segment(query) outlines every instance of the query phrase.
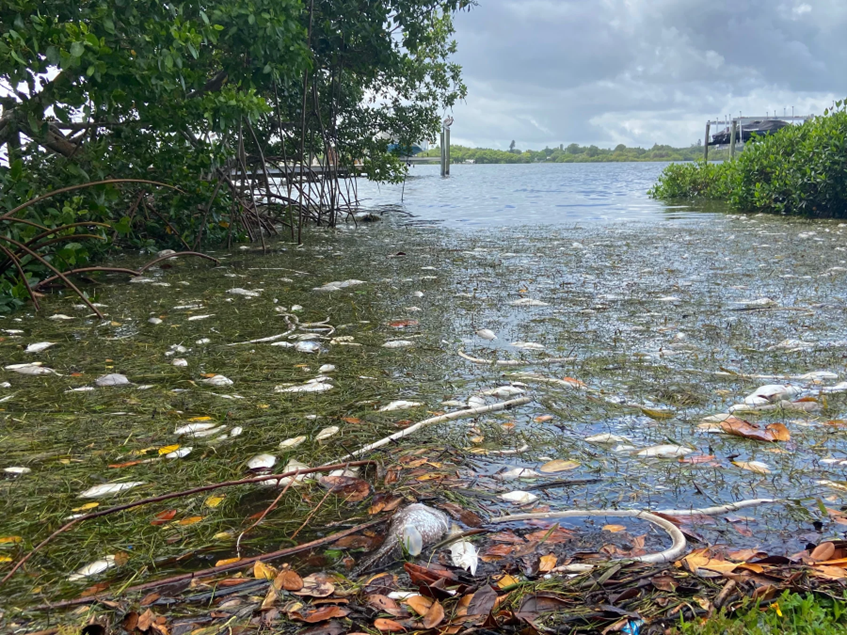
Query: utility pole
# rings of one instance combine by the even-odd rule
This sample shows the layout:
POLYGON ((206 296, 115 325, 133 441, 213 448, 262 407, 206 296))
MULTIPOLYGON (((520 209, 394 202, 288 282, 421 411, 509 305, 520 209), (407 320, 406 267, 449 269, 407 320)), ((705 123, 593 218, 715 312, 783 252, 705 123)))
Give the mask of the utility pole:
POLYGON ((710 137, 710 122, 707 122, 706 127, 704 143, 704 161, 708 162, 708 158, 710 137))
POLYGON ((736 146, 738 129, 738 120, 734 119, 732 123, 730 142, 730 160, 734 159, 735 155, 736 146))

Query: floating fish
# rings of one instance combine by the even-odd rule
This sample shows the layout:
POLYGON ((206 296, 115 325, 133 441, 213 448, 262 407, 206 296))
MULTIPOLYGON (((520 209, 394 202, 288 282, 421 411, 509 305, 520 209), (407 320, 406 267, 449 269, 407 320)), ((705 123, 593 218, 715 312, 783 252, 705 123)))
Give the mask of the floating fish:
POLYGON ((392 349, 397 348, 401 348, 414 346, 414 342, 407 340, 389 340, 381 346, 383 347, 392 349))
POLYGON ((28 353, 39 353, 57 344, 56 343, 50 342, 39 342, 30 344, 26 347, 25 352, 28 353))
POLYGON ((665 458, 677 458, 694 452, 695 450, 678 445, 664 444, 662 445, 653 446, 637 451, 635 454, 642 457, 665 458))
POLYGON ((172 361, 172 365, 176 367, 187 367, 188 363, 186 359, 182 358, 176 358, 172 361))
POLYGON ((606 444, 625 443, 630 441, 628 438, 608 433, 604 433, 602 434, 594 435, 586 438, 585 441, 589 443, 600 444, 606 444))
POLYGON ((356 569, 358 573, 384 563, 390 559, 400 557, 403 545, 420 553, 426 547, 439 541, 449 530, 449 521, 447 516, 441 511, 419 503, 415 503, 404 508, 394 515, 387 535, 381 547, 363 560, 356 569))
POLYGON ((170 459, 175 459, 182 458, 188 455, 192 452, 193 448, 189 446, 181 447, 174 451, 165 454, 163 458, 170 459))
POLYGON ((283 440, 285 441, 280 442, 279 447, 282 449, 290 449, 295 447, 306 441, 307 437, 305 436, 300 436, 283 440))
POLYGON ((744 403, 748 405, 758 406, 781 401, 789 401, 800 394, 803 390, 798 387, 790 385, 766 385, 759 388, 744 399, 744 403))
POLYGON ((325 373, 333 372, 336 370, 336 366, 335 366, 331 364, 326 364, 321 366, 318 370, 318 372, 322 374, 325 373))
POLYGON ((540 351, 544 350, 545 347, 542 344, 531 342, 516 341, 511 343, 512 347, 525 350, 540 351))
POLYGON ((248 469, 253 470, 268 469, 272 467, 276 464, 277 460, 275 456, 265 453, 254 456, 246 462, 248 469))
POLYGON ((113 386, 121 386, 128 385, 131 383, 125 375, 114 373, 116 374, 108 374, 100 377, 95 380, 95 385, 100 387, 113 386))
POLYGON ((527 298, 521 298, 510 303, 511 306, 518 306, 535 307, 550 306, 546 303, 535 299, 527 298))
POLYGON ((530 504, 538 500, 538 496, 528 492, 522 491, 513 491, 505 494, 501 494, 500 498, 507 501, 519 504, 530 504))
POLYGON ((495 474, 493 478, 500 480, 512 480, 522 478, 533 478, 541 476, 543 475, 538 472, 529 468, 513 468, 513 469, 495 474))
POLYGON ((61 321, 71 320, 75 319, 71 316, 70 316, 63 314, 55 314, 49 317, 48 318, 48 319, 56 321, 61 321))
POLYGON ((295 344, 294 347, 298 352, 307 353, 315 353, 320 351, 321 346, 318 342, 312 341, 300 341, 295 344))
POLYGON ((226 291, 226 293, 234 295, 238 295, 246 297, 254 298, 259 297, 261 290, 249 290, 241 288, 233 288, 226 291))
POLYGON ((179 427, 174 430, 174 434, 178 436, 183 435, 194 435, 198 432, 209 430, 218 427, 218 424, 212 423, 192 423, 179 427))
POLYGON ((116 565, 115 555, 108 555, 102 559, 91 563, 81 568, 76 572, 68 577, 68 582, 76 582, 99 574, 116 565))
POLYGON ((158 325, 163 323, 163 320, 157 317, 152 317, 147 320, 150 324, 154 325, 158 325))
POLYGON ((511 385, 507 385, 481 392, 480 394, 486 396, 492 396, 500 398, 504 398, 525 393, 525 390, 516 386, 511 385))
POLYGON ((207 315, 202 315, 192 316, 187 318, 187 321, 197 321, 207 319, 211 317, 214 317, 215 314, 205 314, 207 315))
POLYGON ((397 400, 391 402, 378 410, 381 412, 385 412, 415 408, 423 406, 423 404, 419 402, 410 401, 402 400, 397 400))
POLYGON ((79 498, 96 498, 113 495, 145 484, 144 482, 121 482, 119 483, 107 483, 94 486, 78 495, 79 498))
POLYGON ((496 334, 492 330, 488 329, 480 329, 476 331, 476 335, 485 340, 491 341, 497 339, 496 334))
POLYGON ((307 393, 317 393, 324 392, 334 389, 331 384, 323 382, 314 382, 298 385, 285 387, 283 386, 278 386, 274 389, 276 393, 298 393, 302 392, 307 393))
POLYGON ((340 428, 337 426, 332 426, 323 429, 316 435, 315 440, 320 441, 327 439, 333 436, 339 432, 340 428))
MULTIPOLYGON (((328 291, 326 292, 336 291, 353 286, 365 284, 365 281, 353 279, 331 282, 327 283, 320 287, 313 288, 314 291, 328 291)), ((292 311, 295 309, 292 306, 292 311)))
POLYGON ((218 387, 228 386, 233 385, 234 382, 228 378, 222 375, 214 375, 211 377, 205 378, 200 380, 201 383, 211 386, 218 387))
POLYGON ((3 472, 8 474, 17 475, 21 475, 30 473, 31 469, 27 467, 21 467, 14 466, 10 467, 3 468, 3 472))
POLYGON ((42 365, 42 362, 32 362, 30 363, 16 364, 5 366, 5 370, 9 370, 23 375, 36 376, 50 374, 58 374, 53 370, 42 365))

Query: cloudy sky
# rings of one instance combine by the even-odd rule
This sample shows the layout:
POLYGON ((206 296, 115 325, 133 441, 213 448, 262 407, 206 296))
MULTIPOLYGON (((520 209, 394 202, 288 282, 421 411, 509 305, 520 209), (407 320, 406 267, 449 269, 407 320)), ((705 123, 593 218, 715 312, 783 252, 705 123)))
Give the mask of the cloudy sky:
POLYGON ((573 143, 611 147, 618 144, 649 146, 658 143, 685 146, 703 138, 706 120, 732 114, 757 115, 794 107, 797 114, 820 113, 836 99, 847 97, 847 0, 480 0, 477 8, 456 17, 459 62, 470 92, 467 101, 454 108, 453 144, 506 148, 513 138, 522 149, 573 143))

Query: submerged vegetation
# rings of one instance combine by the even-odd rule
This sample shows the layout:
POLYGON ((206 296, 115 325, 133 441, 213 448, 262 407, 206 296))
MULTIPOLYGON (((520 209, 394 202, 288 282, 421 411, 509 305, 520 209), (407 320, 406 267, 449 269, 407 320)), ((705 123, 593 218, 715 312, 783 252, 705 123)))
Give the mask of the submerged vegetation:
POLYGON ((727 201, 734 210, 746 212, 759 212, 810 217, 847 218, 847 102, 837 102, 836 110, 796 126, 787 126, 775 134, 752 140, 736 160, 719 164, 700 163, 668 166, 650 193, 653 197, 668 200, 696 199, 727 201))
POLYGON ((99 260, 115 245, 154 252, 165 247, 182 250, 246 240, 259 242, 282 231, 297 240, 305 220, 331 225, 356 207, 355 186, 346 178, 364 168, 373 180, 400 179, 405 168, 388 149, 389 137, 408 144, 436 131, 442 111, 465 94, 459 67, 449 60, 454 51, 452 15, 472 5, 472 0, 250 0, 170 3, 105 0, 75 4, 55 0, 0 3, 0 77, 0 313, 21 305, 39 281, 60 271, 83 267, 99 260), (67 187, 108 180, 97 187, 62 191, 67 187), (21 208, 21 204, 53 191, 56 195, 21 208), (120 182, 115 179, 145 180, 145 184, 120 182))

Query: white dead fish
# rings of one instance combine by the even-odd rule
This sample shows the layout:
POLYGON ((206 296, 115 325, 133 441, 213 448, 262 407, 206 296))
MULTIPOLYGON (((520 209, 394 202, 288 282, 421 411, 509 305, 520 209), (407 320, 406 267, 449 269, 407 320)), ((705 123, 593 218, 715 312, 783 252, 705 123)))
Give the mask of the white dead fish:
POLYGON ((253 470, 268 469, 272 467, 276 464, 277 460, 275 456, 265 453, 254 456, 246 462, 248 469, 253 470))
POLYGON ((455 400, 449 400, 441 402, 441 405, 447 407, 466 407, 466 404, 462 402, 455 400))
MULTIPOLYGON (((277 480, 273 479, 259 483, 259 485, 266 486, 287 486, 290 482, 294 486, 298 486, 303 483, 305 479, 308 475, 299 475, 295 477, 287 477, 277 480)), ((280 470, 280 473, 285 473, 297 470, 302 470, 309 469, 309 466, 295 459, 291 459, 285 467, 280 470)))
POLYGON ((500 498, 507 501, 519 504, 530 504, 538 500, 539 497, 529 492, 521 491, 513 491, 505 494, 501 494, 500 498))
POLYGON ((353 286, 365 284, 365 281, 353 279, 348 280, 329 282, 320 287, 313 288, 314 291, 325 291, 327 292, 336 291, 353 286))
POLYGON ((530 468, 513 468, 513 469, 495 474, 493 478, 500 480, 511 480, 523 478, 533 478, 542 476, 542 474, 530 468))
POLYGON ((14 466, 10 467, 3 468, 3 472, 8 474, 17 475, 21 475, 30 473, 31 469, 27 467, 21 467, 14 466))
POLYGON ((290 311, 291 312, 300 312, 304 310, 304 306, 297 304, 291 306, 290 311))
POLYGON ((228 427, 224 425, 218 425, 209 429, 195 432, 191 436, 196 439, 197 438, 203 438, 215 435, 224 432, 228 427))
POLYGON ((742 305, 746 308, 762 308, 771 307, 777 305, 777 302, 769 298, 764 297, 753 300, 748 300, 736 301, 735 304, 742 305))
POLYGON ((113 374, 108 374, 100 377, 95 380, 95 385, 99 387, 116 386, 123 386, 128 385, 131 383, 125 375, 115 373, 113 374))
POLYGON ((223 375, 216 375, 206 378, 200 380, 201 383, 211 386, 218 387, 228 386, 233 385, 233 381, 223 375))
POLYGON ((535 299, 529 298, 521 298, 510 303, 511 306, 539 307, 545 306, 549 306, 548 303, 543 302, 535 299))
POLYGON ((319 352, 321 347, 320 343, 313 341, 298 341, 294 346, 295 350, 299 352, 306 353, 314 353, 319 352))
POLYGON ((474 545, 470 542, 464 539, 456 542, 450 546, 451 558, 454 566, 460 567, 468 571, 473 575, 475 575, 479 560, 478 552, 474 545))
POLYGON ((207 338, 200 338, 202 339, 198 339, 195 343, 198 345, 205 345, 211 343, 211 339, 207 338))
POLYGON ((803 391, 798 387, 790 385, 766 385, 759 388, 744 399, 744 404, 756 406, 782 401, 789 401, 800 394, 803 391))
POLYGON ((237 427, 233 427, 229 434, 229 437, 232 438, 240 436, 243 432, 243 427, 239 426, 235 426, 237 427))
POLYGON ((71 316, 70 316, 63 314, 55 314, 49 317, 48 318, 48 319, 56 321, 61 321, 71 320, 75 319, 71 316))
POLYGON ((192 452, 193 448, 189 446, 181 447, 174 451, 165 454, 163 458, 170 459, 175 459, 182 458, 188 455, 192 452))
POLYGON ((492 396, 505 399, 505 398, 520 394, 525 394, 525 390, 516 386, 510 385, 505 386, 501 386, 497 388, 484 391, 479 394, 486 396, 492 396))
POLYGON ((143 482, 121 482, 119 483, 107 483, 94 486, 78 495, 79 498, 96 498, 109 496, 146 484, 143 482))
POLYGON ((378 410, 381 412, 385 412, 415 408, 423 406, 423 404, 419 402, 410 401, 402 400, 397 400, 391 402, 378 410))
POLYGON ((116 566, 115 555, 108 555, 102 559, 91 563, 81 568, 76 572, 68 577, 68 582, 76 582, 102 573, 108 569, 116 566))
POLYGON ((468 399, 467 405, 470 409, 483 407, 486 405, 486 401, 481 397, 474 395, 468 399))
POLYGON ((512 347, 524 350, 541 351, 545 348, 542 344, 531 342, 516 341, 511 343, 512 347))
POLYGON ((331 364, 326 364, 321 366, 318 370, 318 372, 322 374, 326 373, 333 372, 336 370, 336 366, 335 366, 331 364))
POLYGON ((96 390, 96 388, 91 386, 82 386, 64 391, 65 393, 82 392, 91 392, 96 390))
POLYGON ((666 444, 645 448, 636 452, 636 456, 658 458, 678 458, 694 452, 692 449, 677 445, 666 444))
POLYGON ((835 380, 840 376, 835 373, 827 371, 813 371, 799 376, 797 379, 805 381, 835 380))
POLYGON ((9 370, 23 375, 36 376, 50 374, 58 374, 52 369, 43 366, 42 362, 32 362, 30 363, 16 364, 5 366, 5 370, 9 370))
POLYGON ((737 467, 760 474, 769 474, 771 471, 768 465, 759 461, 733 461, 732 463, 737 467))
POLYGON ((677 302, 681 299, 675 296, 665 296, 663 297, 657 298, 658 303, 659 302, 677 302))
POLYGON ((212 423, 191 423, 174 429, 174 434, 178 436, 185 435, 194 435, 199 432, 206 431, 218 427, 218 424, 212 423))
POLYGON ((39 353, 57 344, 56 343, 50 342, 39 342, 30 344, 26 347, 25 352, 28 353, 39 353))
POLYGON ((306 441, 307 437, 305 436, 300 436, 283 440, 285 441, 280 442, 279 447, 282 449, 290 449, 295 447, 306 441))
POLYGON ((441 511, 419 503, 415 503, 406 507, 395 514, 383 545, 375 552, 364 559, 357 568, 355 572, 361 572, 375 566, 379 565, 392 558, 398 558, 401 554, 403 544, 420 553, 426 547, 439 541, 449 531, 449 521, 447 516, 441 511))
POLYGON ((150 324, 154 325, 158 325, 163 323, 163 320, 157 317, 152 317, 147 320, 150 324))
POLYGON ((329 438, 333 436, 339 432, 340 428, 337 426, 331 426, 326 428, 325 428, 318 433, 315 438, 316 441, 321 441, 329 438))
POLYGON ((631 440, 625 437, 608 433, 604 433, 602 434, 594 435, 586 438, 585 441, 589 443, 600 444, 604 444, 627 443, 631 440))
POLYGON ((261 290, 249 290, 241 288, 233 288, 226 291, 226 293, 234 295, 238 295, 246 297, 253 298, 259 297, 261 290))
POLYGON ((207 319, 211 317, 214 317, 215 314, 205 314, 207 315, 202 315, 192 316, 187 318, 187 321, 197 321, 207 319))
POLYGON ((280 393, 316 393, 325 392, 334 388, 331 384, 324 382, 313 382, 299 385, 284 387, 286 386, 277 386, 273 392, 280 393))
POLYGON ((492 330, 488 329, 480 329, 476 331, 476 335, 485 340, 491 341, 497 339, 496 334, 492 330))
POLYGON ((171 249, 165 249, 158 252, 157 253, 157 258, 164 258, 166 257, 175 255, 177 252, 171 249))
POLYGON ((826 387, 822 389, 822 392, 829 394, 836 393, 847 392, 847 382, 842 382, 830 387, 826 387))
POLYGON ((182 358, 176 358, 172 361, 172 365, 176 367, 187 367, 188 363, 186 359, 182 358))
POLYGON ((382 347, 391 349, 398 348, 402 348, 414 346, 414 342, 407 340, 390 340, 382 345, 382 347))

